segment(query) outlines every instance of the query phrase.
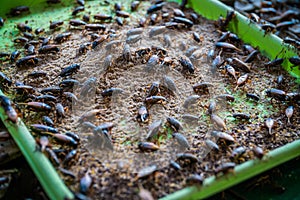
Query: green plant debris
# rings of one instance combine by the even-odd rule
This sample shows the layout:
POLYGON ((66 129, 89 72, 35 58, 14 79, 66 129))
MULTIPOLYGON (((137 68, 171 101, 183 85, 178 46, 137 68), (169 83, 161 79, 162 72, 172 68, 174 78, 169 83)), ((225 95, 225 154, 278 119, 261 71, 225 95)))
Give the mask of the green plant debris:
MULTIPOLYGON (((238 91, 234 94, 235 100, 236 101, 227 103, 229 104, 231 108, 235 108, 235 112, 250 114, 250 116, 254 114, 252 113, 255 112, 255 114, 256 118, 252 118, 250 119, 251 123, 256 123, 263 122, 265 118, 279 112, 279 108, 277 107, 273 107, 273 106, 270 102, 270 98, 262 99, 258 102, 251 100, 246 97, 245 92, 239 91, 238 91)), ((226 110, 221 113, 221 116, 225 117, 229 120, 234 123, 238 123, 239 121, 232 117, 228 117, 226 116, 232 116, 232 111, 231 111, 226 110)))
POLYGON ((172 137, 173 130, 169 127, 167 129, 167 140, 171 139, 172 137))
POLYGON ((158 138, 158 143, 163 143, 161 142, 165 141, 165 136, 164 135, 160 135, 158 138))
POLYGON ((128 146, 132 144, 133 143, 129 140, 127 140, 121 144, 124 144, 122 145, 128 146))

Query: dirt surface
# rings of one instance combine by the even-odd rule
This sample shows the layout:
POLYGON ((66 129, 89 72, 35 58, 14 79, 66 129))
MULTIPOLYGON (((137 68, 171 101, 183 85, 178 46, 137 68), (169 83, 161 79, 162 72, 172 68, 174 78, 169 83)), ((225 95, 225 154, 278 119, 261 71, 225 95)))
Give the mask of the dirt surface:
MULTIPOLYGON (((168 21, 173 15, 172 9, 179 6, 173 3, 167 3, 162 11, 171 13, 169 18, 161 19, 157 24, 146 26, 141 34, 141 39, 130 45, 130 60, 123 59, 123 50, 127 38, 126 33, 135 26, 136 22, 122 27, 115 24, 107 24, 106 31, 98 34, 109 36, 109 30, 116 30, 105 41, 83 55, 78 54, 79 45, 92 41, 87 30, 71 30, 72 36, 60 45, 60 51, 56 54, 39 55, 40 60, 37 66, 9 70, 13 82, 20 81, 35 88, 34 96, 40 95, 43 88, 58 86, 62 80, 69 78, 77 79, 81 83, 71 90, 79 100, 73 101, 67 100, 65 94, 54 94, 64 107, 65 117, 58 117, 54 107, 56 103, 50 102, 53 107, 51 113, 31 111, 21 103, 33 101, 33 97, 17 94, 13 88, 7 88, 6 93, 16 97, 14 102, 19 109, 26 124, 43 123, 40 116, 47 115, 55 121, 55 126, 62 133, 69 131, 77 133, 80 138, 80 143, 76 150, 76 156, 69 162, 63 162, 67 153, 73 148, 53 140, 53 149, 57 151, 62 167, 73 173, 75 177, 67 176, 61 172, 61 176, 72 191, 79 192, 79 180, 88 172, 94 182, 86 195, 92 199, 140 199, 138 194, 141 187, 149 190, 155 199, 179 190, 185 186, 187 177, 193 174, 200 174, 207 177, 215 174, 215 169, 225 162, 234 162, 238 164, 254 158, 251 148, 258 146, 266 152, 298 139, 300 132, 299 102, 271 100, 266 94, 266 89, 277 88, 291 93, 298 90, 293 78, 278 66, 266 68, 265 63, 269 61, 259 54, 250 64, 251 68, 248 79, 244 86, 236 87, 236 80, 225 71, 225 64, 218 67, 216 73, 212 73, 211 67, 212 63, 206 55, 214 46, 220 36, 220 32, 216 30, 214 22, 200 18, 192 28, 168 29, 163 33, 149 38, 151 29, 168 21), (87 120, 98 126, 106 122, 112 122, 114 126, 109 133, 112 142, 113 150, 102 145, 104 138, 79 122, 82 115, 94 109, 101 109, 96 117, 87 120), (140 106, 145 105, 144 101, 153 82, 159 82, 159 95, 165 97, 167 101, 147 106, 150 118, 144 123, 137 121, 137 113, 140 106), (232 94, 235 98, 234 102, 218 100, 216 114, 226 121, 226 130, 213 125, 207 112, 210 101, 219 94, 232 94), (150 140, 159 146, 159 150, 147 152, 141 151, 137 143, 146 141, 149 126, 160 119, 162 123, 157 136, 150 140), (199 52, 199 58, 193 63, 195 68, 194 74, 184 70, 179 60, 191 46, 196 46, 199 52), (186 138, 191 148, 186 149, 179 145, 172 133, 176 132, 167 122, 167 117, 173 117, 179 120, 184 128, 179 130, 186 138), (170 161, 177 159, 178 153, 191 153, 199 159, 194 163, 184 160, 177 161, 183 169, 179 170, 170 167, 170 161), (80 64, 80 70, 75 74, 66 78, 59 77, 60 70, 74 63, 80 64), (213 129, 225 132, 234 138, 234 142, 230 143, 212 136, 213 129), (212 84, 208 93, 195 92, 192 86, 201 82, 208 82, 212 84), (116 92, 110 97, 103 97, 100 92, 109 88, 120 88, 124 91, 120 94, 116 92), (200 96, 195 104, 186 109, 184 105, 186 98, 196 94, 200 96), (156 166, 155 172, 146 177, 139 178, 139 173, 148 166, 156 166), (285 110, 290 105, 294 105, 294 113, 291 119, 291 124, 288 125, 285 110), (239 120, 232 117, 232 113, 245 113, 250 115, 250 120, 239 120), (271 118, 276 122, 270 135, 265 125, 266 118, 271 118), (245 148, 245 153, 237 158, 232 158, 232 151, 241 146, 245 148), (218 144, 219 151, 208 148, 205 144, 206 139, 210 139, 218 144), (27 75, 34 71, 44 71, 48 74, 44 77, 32 78, 27 75), (166 76, 175 82, 176 89, 172 92, 166 84, 166 76), (149 70, 149 58, 158 55, 159 61, 149 70), (256 93, 261 99, 257 102, 246 97, 246 93, 256 93), (191 114, 200 118, 195 121, 185 120, 184 114, 191 114), (200 35, 200 42, 196 42, 193 38, 194 31, 200 35), (170 46, 166 45, 164 39, 167 34, 171 39, 170 46), (108 44, 113 41, 121 41, 109 50, 108 44), (279 75, 283 75, 283 83, 279 84, 275 81, 279 75), (105 60, 111 55, 111 64, 107 66, 105 60), (86 91, 87 87, 87 95, 81 94, 86 91), (87 80, 91 81, 88 87, 87 80)), ((237 57, 243 61, 249 53, 243 52, 228 52, 215 49, 215 55, 221 55, 222 59, 237 57)), ((239 48, 243 47, 242 40, 233 43, 239 48)), ((236 70, 237 77, 244 75, 244 71, 236 70)), ((185 10, 186 15, 190 16, 191 10, 185 10)), ((39 137, 41 135, 33 132, 34 136, 39 137)), ((5 70, 12 67, 7 64, 5 70)))

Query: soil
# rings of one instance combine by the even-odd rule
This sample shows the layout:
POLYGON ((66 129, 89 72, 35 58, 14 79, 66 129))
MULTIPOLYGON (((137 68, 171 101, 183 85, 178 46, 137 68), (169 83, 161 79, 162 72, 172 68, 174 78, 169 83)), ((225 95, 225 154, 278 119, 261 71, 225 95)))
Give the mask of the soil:
MULTIPOLYGON (((71 29, 72 36, 60 45, 60 51, 56 54, 39 55, 40 61, 37 66, 21 69, 6 67, 14 83, 18 81, 34 87, 36 91, 34 95, 38 96, 43 88, 58 86, 60 82, 66 78, 59 77, 60 70, 74 63, 80 64, 80 71, 69 77, 77 80, 81 83, 71 90, 77 96, 78 101, 68 101, 64 95, 55 95, 65 108, 65 117, 59 118, 53 108, 50 113, 30 111, 27 107, 18 103, 33 101, 32 98, 18 96, 13 88, 7 88, 6 93, 16 97, 14 101, 21 112, 23 121, 27 124, 42 123, 41 116, 47 115, 55 121, 55 126, 62 133, 70 131, 79 135, 80 141, 75 158, 61 166, 72 172, 76 178, 59 173, 62 178, 72 191, 79 192, 79 181, 88 171, 93 181, 87 196, 93 199, 140 199, 138 194, 141 187, 149 190, 155 199, 165 196, 186 186, 186 179, 193 174, 200 174, 206 177, 213 175, 216 168, 226 162, 234 162, 238 164, 254 158, 251 148, 259 146, 266 152, 298 139, 300 132, 299 102, 279 101, 266 96, 266 89, 277 88, 289 92, 297 91, 297 86, 293 78, 279 66, 266 68, 264 64, 270 60, 259 54, 251 64, 251 71, 245 85, 236 88, 235 79, 226 72, 224 65, 219 66, 215 75, 211 70, 211 62, 206 54, 213 48, 221 33, 216 29, 215 23, 199 16, 199 20, 192 28, 168 29, 164 33, 153 37, 149 37, 150 30, 170 19, 162 19, 159 14, 159 23, 144 27, 140 40, 130 45, 131 59, 126 61, 123 56, 123 49, 127 39, 126 32, 136 26, 136 21, 121 27, 113 23, 107 25, 107 30, 116 30, 104 42, 82 55, 77 54, 80 45, 91 41, 89 34, 86 30, 71 29), (235 98, 235 102, 217 101, 217 114, 226 122, 226 130, 220 129, 233 137, 235 141, 231 143, 211 136, 211 132, 219 129, 211 123, 207 109, 211 100, 219 94, 232 94, 235 98), (111 121, 114 125, 109 134, 112 141, 113 151, 100 145, 104 138, 81 124, 79 118, 92 109, 100 109, 100 114, 88 120, 97 126, 111 121), (139 107, 145 104, 144 101, 153 82, 159 82, 160 91, 158 95, 165 97, 167 101, 148 106, 149 118, 144 124, 136 119, 139 107), (159 150, 151 152, 140 151, 137 144, 146 140, 149 125, 159 120, 163 121, 159 133, 151 141, 159 146, 159 150), (195 72, 191 73, 183 69, 179 60, 191 46, 196 46, 200 53, 199 59, 194 62, 195 72), (190 149, 183 149, 172 136, 173 130, 167 122, 167 117, 174 117, 182 123, 183 129, 179 130, 186 138, 190 145, 190 149), (183 169, 179 170, 170 167, 170 160, 177 160, 178 153, 192 153, 200 162, 177 161, 183 169), (208 82, 212 84, 208 93, 194 92, 192 85, 201 82, 208 82), (195 105, 185 110, 183 104, 188 97, 196 94, 200 96, 195 105), (123 94, 113 93, 111 97, 103 97, 100 92, 109 88, 120 88, 124 90, 123 94), (156 165, 156 170, 148 176, 139 178, 139 172, 152 165, 156 165), (169 91, 164 82, 166 76, 172 79, 177 87, 175 92, 169 91), (290 105, 294 105, 294 113, 289 125, 284 111, 290 105), (247 151, 238 158, 232 158, 231 154, 236 148, 243 146, 247 151), (205 144, 205 139, 211 139, 219 145, 219 151, 209 149, 205 144), (26 75, 34 71, 47 71, 47 77, 31 78, 26 75), (250 114, 250 120, 239 120, 232 117, 233 112, 250 114), (152 70, 148 70, 148 61, 152 55, 157 55, 159 60, 152 70), (274 118, 275 124, 270 135, 264 123, 267 118, 274 118), (80 95, 92 76, 96 78, 88 88, 88 96, 80 95), (198 121, 192 122, 184 119, 183 114, 191 114, 199 117, 198 121), (257 102, 246 97, 247 92, 259 95, 261 99, 257 102), (171 46, 165 45, 164 35, 169 35, 171 39, 171 46), (107 44, 113 41, 121 41, 108 51, 107 44), (276 83, 278 75, 283 75, 285 81, 280 84, 276 83), (200 42, 196 42, 193 38, 194 31, 200 35, 200 42), (111 64, 107 67, 105 61, 108 56, 112 56, 111 64), (147 52, 140 56, 141 49, 147 52)), ((245 52, 228 52, 217 49, 215 55, 221 54, 222 59, 237 57, 243 60, 249 55, 245 52)), ((63 149, 64 152, 58 155, 62 162, 65 155, 73 148, 53 140, 53 149, 63 149)), ((178 7, 176 3, 167 3, 163 12, 169 12, 178 7)), ((233 43, 242 50, 243 44, 242 40, 233 43)), ((237 77, 243 76, 245 72, 237 70, 237 77)), ((188 17, 192 11, 186 9, 185 13, 188 17)), ((99 34, 108 35, 109 31, 99 34)), ((41 136, 33 132, 35 137, 41 136)))

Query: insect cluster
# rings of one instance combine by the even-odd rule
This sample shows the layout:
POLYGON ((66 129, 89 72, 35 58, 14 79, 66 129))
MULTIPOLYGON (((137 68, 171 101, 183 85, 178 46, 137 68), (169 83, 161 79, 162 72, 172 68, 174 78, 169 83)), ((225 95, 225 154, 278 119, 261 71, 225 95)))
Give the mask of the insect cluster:
MULTIPOLYGON (((259 50, 243 43, 236 35, 225 29, 236 18, 235 11, 229 12, 215 23, 217 31, 212 23, 205 20, 189 9, 185 8, 184 0, 181 6, 163 1, 153 1, 149 7, 144 8, 144 2, 134 1, 128 6, 117 3, 102 2, 111 12, 89 13, 88 1, 78 0, 68 16, 73 19, 50 22, 48 28, 32 28, 29 22, 19 23, 15 26, 20 35, 13 39, 16 49, 11 53, 0 52, 2 64, 17 69, 14 76, 4 72, 0 73, 1 89, 13 100, 1 95, 1 105, 11 123, 18 123, 19 116, 30 128, 37 141, 37 150, 47 155, 79 199, 110 198, 113 193, 118 200, 129 196, 133 198, 152 195, 156 198, 177 190, 185 185, 202 185, 205 178, 213 174, 218 178, 234 172, 235 165, 251 159, 265 159, 265 152, 297 138, 297 133, 300 95, 291 79, 280 67, 284 59, 277 59, 270 61, 260 55, 259 50), (130 12, 138 12, 140 7, 145 15, 137 19, 130 12)), ((266 11, 267 4, 254 8, 255 12, 251 16, 251 24, 257 16, 265 33, 273 32, 256 12, 268 17, 271 12, 266 11)), ((10 14, 14 16, 29 12, 29 8, 21 8, 12 9, 10 14)), ((290 15, 272 20, 279 22, 288 19, 296 22, 295 15, 290 15)), ((299 57, 290 57, 289 62, 299 67, 299 57)), ((281 32, 286 29, 279 23, 275 29, 281 32)), ((284 41, 295 46, 297 38, 284 41)), ((52 0, 47 3, 54 4, 61 2, 52 0)))

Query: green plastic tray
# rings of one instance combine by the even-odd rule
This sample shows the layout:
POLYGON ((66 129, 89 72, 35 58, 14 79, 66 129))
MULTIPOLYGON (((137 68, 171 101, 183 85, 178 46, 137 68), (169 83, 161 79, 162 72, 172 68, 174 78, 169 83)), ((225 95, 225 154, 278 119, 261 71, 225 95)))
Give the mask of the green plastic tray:
MULTIPOLYGON (((17 23, 26 21, 29 21, 33 28, 42 27, 48 31, 49 21, 63 20, 67 20, 71 18, 70 14, 75 5, 74 1, 68 0, 62 0, 62 3, 49 6, 44 0, 30 0, 26 1, 22 0, 16 0, 12 1, 6 0, 2 0, 0 8, 0 14, 5 20, 5 26, 0 29, 0 35, 2 36, 0 40, 0 51, 10 51, 14 49, 13 45, 11 41, 18 33, 15 27, 17 23), (10 10, 10 9, 20 5, 25 5, 30 7, 32 13, 19 17, 7 17, 6 15, 10 10), (6 30, 14 30, 13 32, 6 30)), ((281 39, 273 35, 261 36, 263 35, 260 29, 254 24, 245 23, 246 19, 243 15, 238 15, 239 20, 229 25, 229 29, 237 34, 246 42, 250 43, 254 46, 258 46, 262 53, 272 59, 276 57, 282 57, 287 58, 298 54, 293 48, 283 45, 281 39), (254 34, 257 39, 253 42, 252 38, 248 35, 254 34), (264 45, 268 41, 274 41, 271 46, 264 45)), ((288 176, 282 177, 280 181, 283 182, 288 190, 280 196, 266 193, 259 191, 255 194, 252 192, 242 194, 249 199, 255 198, 262 199, 297 199, 299 196, 298 190, 296 182, 300 174, 299 167, 292 170, 289 168, 288 176)), ((218 1, 210 0, 190 0, 189 5, 206 18, 215 20, 221 15, 226 17, 226 10, 230 9, 218 1), (212 9, 207 9, 208 5, 210 8, 215 7, 212 9), (211 10, 217 11, 213 13, 211 10)), ((165 197, 164 199, 182 199, 186 197, 193 199, 199 199, 199 191, 205 190, 205 188, 198 190, 193 187, 184 189, 178 192, 165 197)), ((300 154, 300 141, 295 141, 295 143, 282 147, 288 151, 290 147, 293 154, 289 157, 282 157, 277 163, 277 165, 296 157, 300 154)), ((291 75, 299 79, 300 75, 300 69, 294 68, 291 72, 291 65, 286 59, 282 66, 291 73, 291 75)), ((102 6, 103 1, 89 1, 88 4, 98 8, 102 6)), ((210 188, 210 195, 214 194, 219 191, 227 188, 217 187, 219 188, 210 188)), ((259 161, 250 161, 242 165, 251 166, 259 165, 259 161)), ((268 169, 266 168, 251 173, 248 178, 252 177, 257 174, 265 171, 268 169)), ((230 177, 227 181, 232 181, 233 185, 243 181, 230 177)), ((235 187, 239 192, 243 186, 242 184, 235 187)), ((222 183, 223 179, 215 181, 217 185, 222 183)), ((211 177, 207 180, 213 182, 214 177, 211 177)))

